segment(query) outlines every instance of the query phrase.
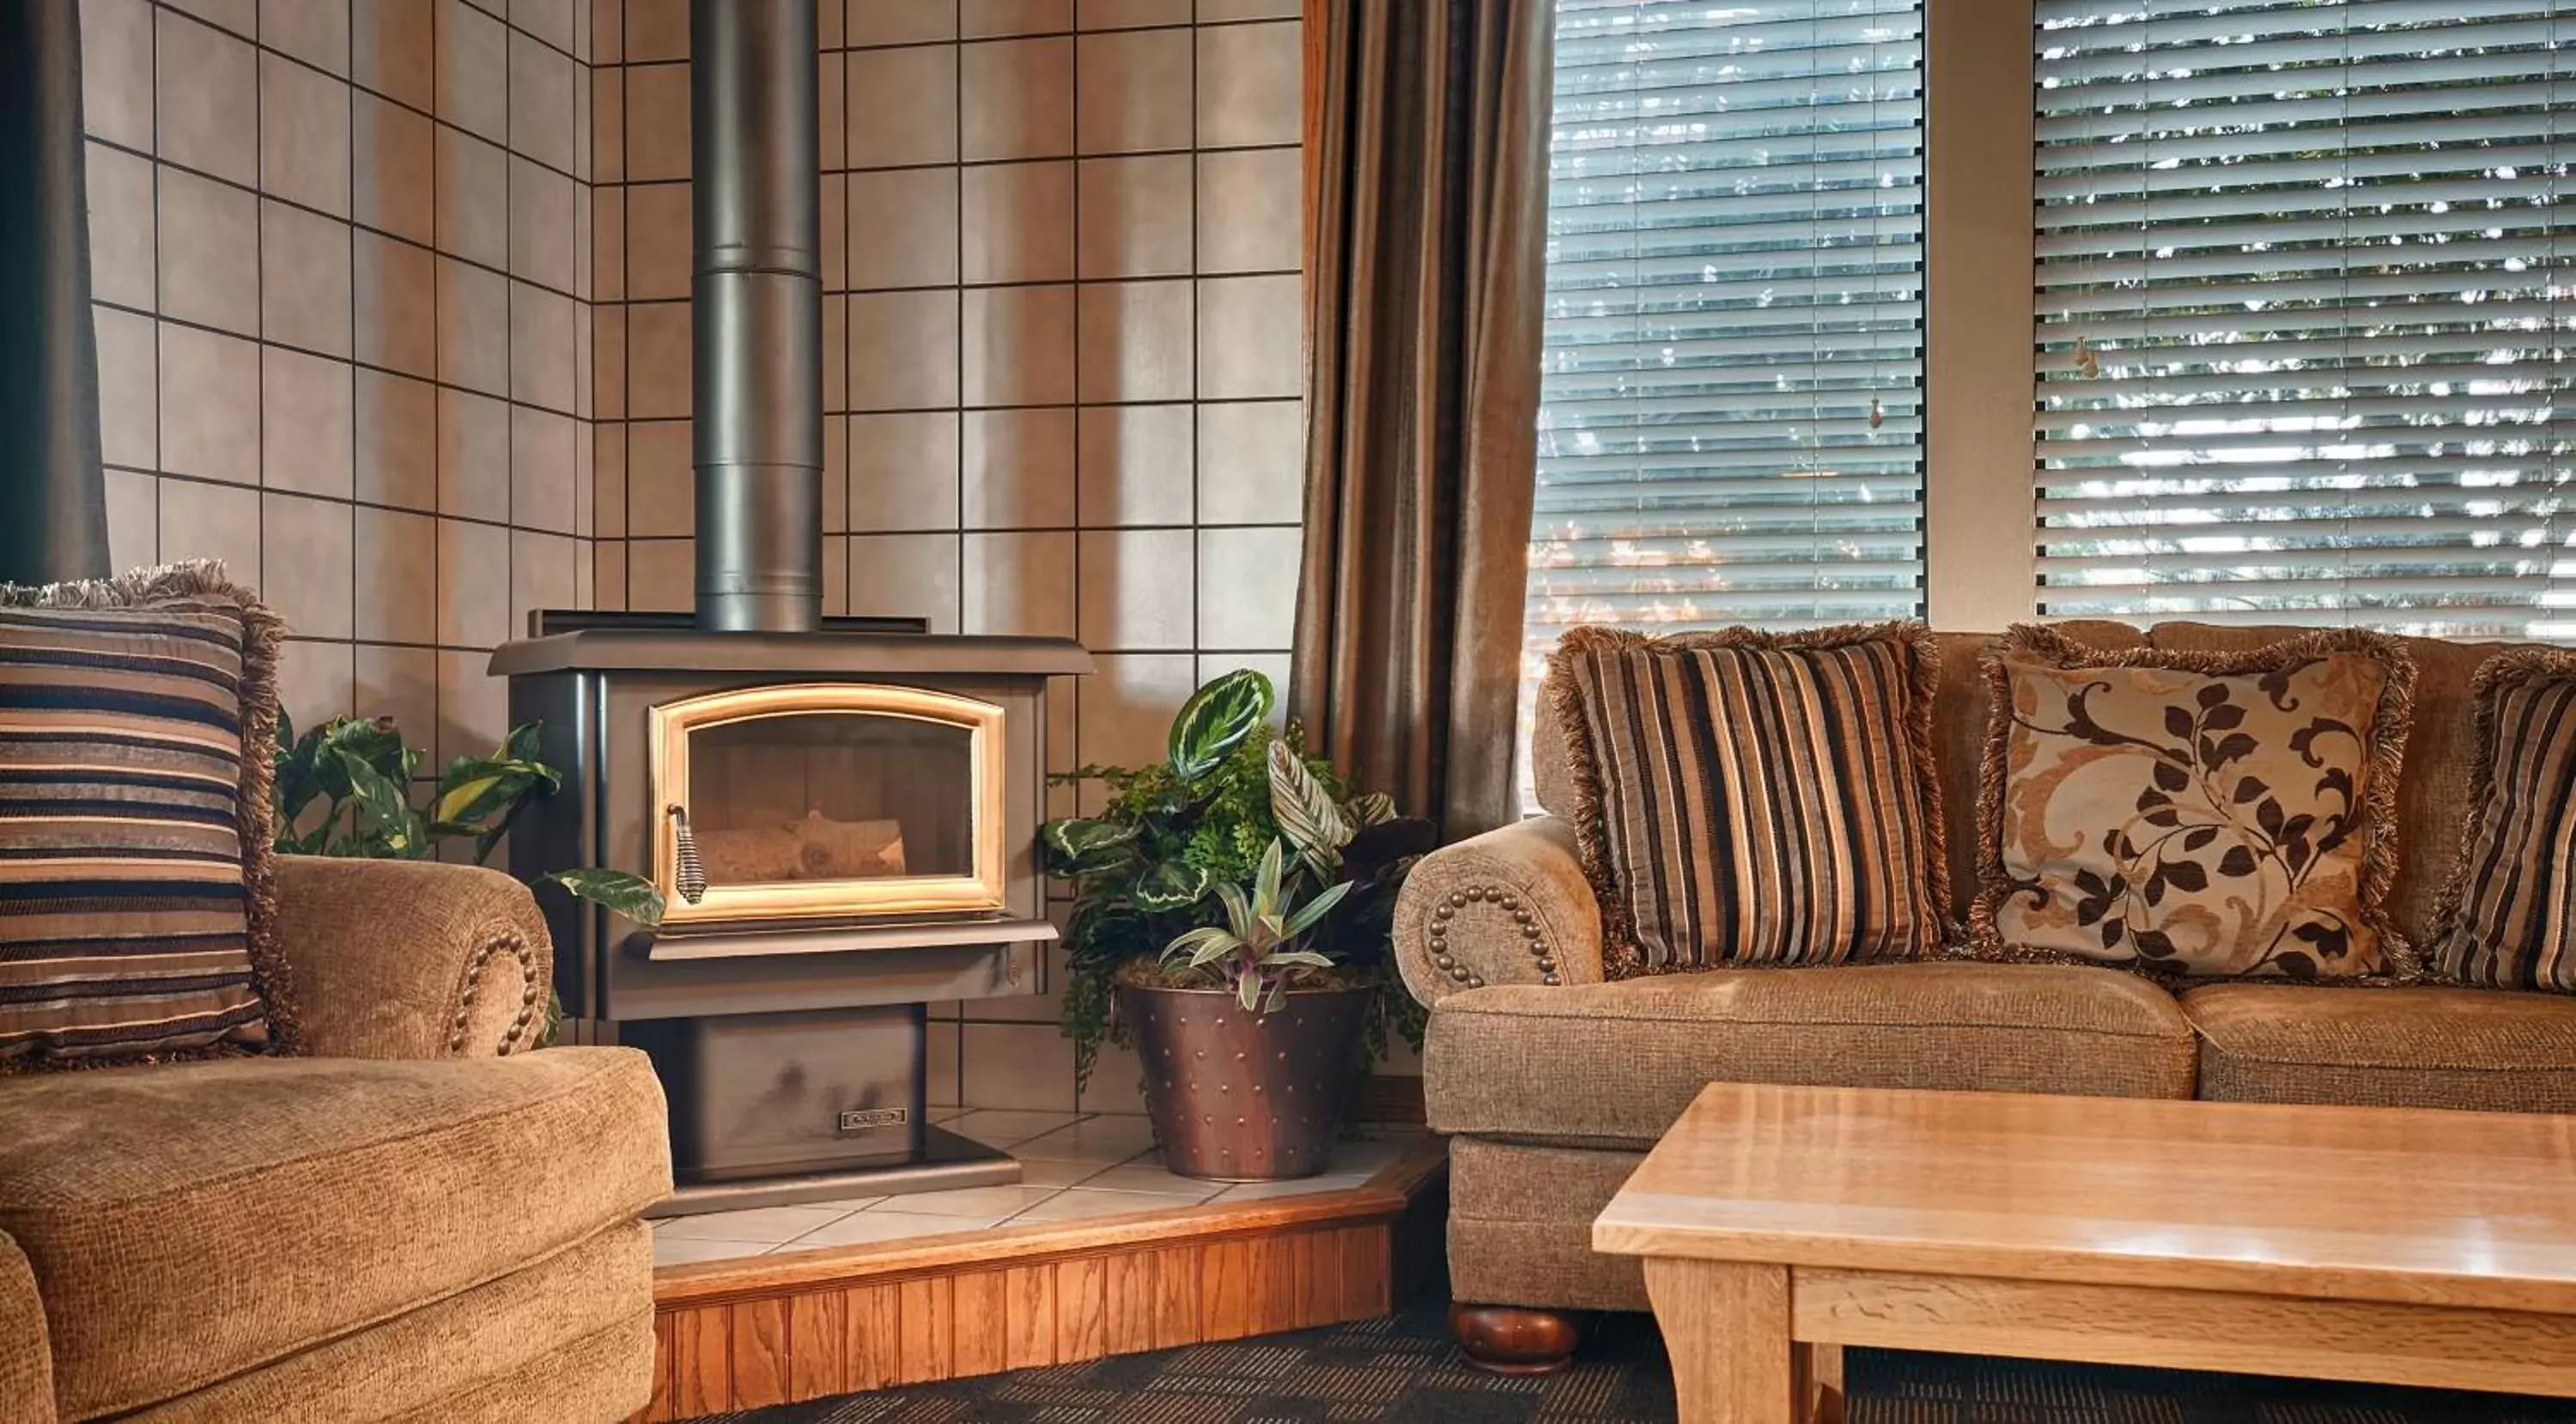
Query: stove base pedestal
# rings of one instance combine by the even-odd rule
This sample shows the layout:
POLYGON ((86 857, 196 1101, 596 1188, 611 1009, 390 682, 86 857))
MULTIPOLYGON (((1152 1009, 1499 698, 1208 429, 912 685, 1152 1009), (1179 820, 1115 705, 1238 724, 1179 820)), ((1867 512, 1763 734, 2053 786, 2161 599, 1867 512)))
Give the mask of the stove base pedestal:
POLYGON ((1015 1185, 1022 1180, 1021 1164, 1006 1153, 934 1126, 925 1128, 925 1148, 919 1160, 896 1165, 745 1180, 680 1184, 674 1196, 642 1213, 649 1218, 667 1218, 713 1212, 990 1186, 1015 1185))

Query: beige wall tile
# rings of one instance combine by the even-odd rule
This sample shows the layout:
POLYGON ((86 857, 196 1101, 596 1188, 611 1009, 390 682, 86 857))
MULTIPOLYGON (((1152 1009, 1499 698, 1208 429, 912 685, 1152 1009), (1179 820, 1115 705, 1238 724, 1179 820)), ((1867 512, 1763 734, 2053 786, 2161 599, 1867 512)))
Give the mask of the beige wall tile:
POLYGON ((1067 280, 1074 275, 1075 188, 1073 163, 1060 161, 973 166, 961 170, 962 276, 969 283, 1067 280))
POLYGON ((954 161, 957 156, 958 95, 956 55, 941 47, 851 51, 846 61, 847 161, 853 169, 954 161))
POLYGON ((686 611, 694 604, 694 553, 690 539, 638 539, 628 541, 625 546, 628 562, 627 607, 643 611, 686 611))
POLYGON ((251 193, 180 170, 164 168, 160 177, 159 223, 173 238, 159 245, 160 310, 171 317, 255 336, 260 325, 258 201, 251 193))
POLYGON ((355 509, 355 636, 361 640, 421 644, 433 643, 437 636, 438 582, 437 521, 430 516, 362 507, 355 509))
POLYGON ((262 596, 285 619, 290 630, 302 636, 345 640, 352 636, 352 506, 342 502, 271 492, 262 501, 264 569, 262 596))
POLYGON ((1075 289, 1069 286, 1019 286, 968 289, 962 294, 963 354, 963 402, 969 406, 1016 405, 1071 403, 1074 392, 1075 289))
POLYGON ((423 382, 362 369, 355 373, 354 491, 358 500, 417 509, 434 509, 437 503, 439 434, 435 388, 423 382))
POLYGON ((1188 30, 1088 33, 1078 40, 1077 134, 1079 151, 1088 154, 1191 147, 1191 42, 1188 30))
POLYGON ((1198 406, 1198 519, 1201 524, 1294 523, 1302 518, 1303 472, 1302 404, 1294 400, 1250 403, 1205 403, 1198 406))
POLYGON ((351 31, 348 0, 259 0, 259 37, 262 44, 345 78, 347 72, 351 31))
POLYGON ((110 568, 119 571, 155 566, 161 562, 158 556, 158 479, 147 473, 109 468, 104 473, 110 568))
POLYGON ((964 418, 962 512, 964 528, 1066 528, 1074 524, 1076 412, 1069 408, 971 411, 964 418))
POLYGON ((334 718, 350 715, 354 694, 354 661, 352 648, 345 642, 309 641, 299 638, 288 641, 281 651, 278 676, 281 708, 297 728, 318 726, 334 718))
POLYGON ((1298 143, 1301 137, 1302 55, 1299 23, 1210 26, 1195 31, 1198 50, 1197 143, 1206 148, 1298 143))
POLYGON ((624 537, 627 532, 629 427, 622 423, 609 422, 592 425, 589 433, 594 445, 595 508, 593 533, 603 539, 624 537))
POLYGON ((689 0, 626 0, 624 11, 624 60, 631 63, 688 59, 690 42, 689 0))
POLYGON ((1192 20, 1191 0, 1076 0, 1076 24, 1081 29, 1108 29, 1188 23, 1192 20))
POLYGON ((343 81, 273 54, 260 57, 260 182, 263 192, 339 216, 349 216, 351 142, 350 89, 343 81))
POLYGON ((1081 640, 1096 653, 1188 649, 1193 646, 1193 594, 1197 575, 1192 531, 1185 529, 1084 532, 1080 540, 1079 628, 1081 640))
POLYGON ((828 414, 823 423, 824 447, 824 468, 822 478, 824 533, 843 534, 850 530, 849 497, 850 492, 848 439, 850 418, 847 414, 828 414))
POLYGON ((524 159, 512 157, 510 171, 509 227, 510 231, 509 271, 555 291, 570 293, 578 291, 578 217, 584 197, 574 180, 524 159))
POLYGON ((588 18, 587 0, 511 0, 506 13, 511 24, 555 47, 582 58, 584 52, 579 46, 579 30, 588 18))
POLYGON ((434 32, 434 0, 350 0, 352 40, 351 78, 359 84, 419 110, 430 110, 436 99, 434 32))
POLYGON ((626 188, 626 290, 631 301, 686 298, 691 292, 692 235, 692 188, 686 183, 631 186, 626 188))
POLYGON ((1298 270, 1301 259, 1302 213, 1302 152, 1299 148, 1242 150, 1198 155, 1197 264, 1201 273, 1298 270))
POLYGON ((160 362, 160 468, 167 472, 241 484, 256 484, 259 477, 259 358, 255 343, 163 322, 159 332, 160 362))
POLYGON ((1014 35, 1062 33, 1073 28, 1073 0, 960 0, 959 28, 962 35, 969 38, 1014 35))
POLYGON ((430 119, 362 92, 354 98, 352 113, 352 215, 356 222, 426 245, 436 240, 434 127, 430 119))
POLYGON ((364 363, 427 379, 437 376, 437 278, 435 257, 426 249, 361 231, 353 237, 353 312, 355 358, 364 363))
POLYGON ((84 120, 87 133, 142 151, 151 151, 154 143, 154 17, 146 0, 80 0, 84 120))
POLYGON ((437 245, 439 250, 490 266, 503 266, 508 258, 509 208, 508 155, 503 148, 456 129, 441 127, 437 134, 437 245))
POLYGON ((961 1027, 962 1101, 980 1108, 1070 1112, 1076 1107, 1070 1047, 1055 1025, 1040 1023, 965 1023, 961 1027))
POLYGON ((348 363, 273 347, 262 348, 263 483, 270 488, 345 499, 353 493, 354 406, 353 373, 348 363))
POLYGON ((510 532, 511 549, 509 637, 527 636, 530 626, 529 613, 550 609, 568 609, 578 606, 574 538, 521 528, 510 532))
POLYGON ((932 632, 956 632, 959 627, 959 536, 953 533, 856 534, 849 538, 849 596, 851 611, 865 615, 916 616, 929 618, 932 632))
POLYGON ((849 290, 851 249, 849 217, 849 174, 823 173, 818 180, 819 267, 821 286, 826 293, 849 290))
POLYGON ((912 43, 958 37, 958 0, 847 0, 845 42, 853 46, 912 43))
POLYGON ((574 118, 577 71, 571 58, 526 35, 513 33, 509 41, 507 138, 511 149, 560 171, 571 172, 578 162, 574 118))
POLYGON ((849 174, 846 187, 847 285, 857 290, 954 284, 958 281, 960 241, 958 168, 923 168, 849 174))
POLYGON ((100 371, 100 419, 103 459, 108 463, 149 470, 158 466, 159 377, 156 324, 151 318, 94 306, 93 321, 100 371))
POLYGON ((453 519, 438 520, 439 600, 439 641, 442 645, 491 648, 510 637, 510 531, 505 528, 453 519))
POLYGON ((860 411, 953 407, 959 402, 959 297, 954 291, 858 293, 847 298, 849 345, 849 408, 860 411))
POLYGON ((500 396, 509 392, 511 336, 509 283, 504 276, 448 258, 438 259, 438 377, 442 382, 500 396))
POLYGON ((1092 407, 1080 412, 1079 451, 1081 521, 1085 527, 1188 524, 1193 522, 1194 408, 1187 404, 1092 407))
POLYGON ((444 651, 437 654, 438 698, 438 724, 435 742, 439 765, 459 756, 489 753, 508 733, 507 681, 488 675, 488 653, 444 651))
POLYGON ((258 182, 257 78, 253 48, 244 40, 168 10, 157 12, 155 48, 157 152, 168 160, 245 186, 258 182))
POLYGON ((415 746, 435 747, 437 732, 437 653, 428 649, 358 645, 353 652, 353 716, 391 716, 415 746))
POLYGON ((967 572, 962 589, 961 626, 969 634, 1071 637, 1075 624, 1075 535, 1068 531, 964 534, 962 563, 967 572))
POLYGON ((94 299, 150 311, 155 305, 157 257, 154 170, 151 161, 96 142, 87 145, 85 169, 89 207, 88 222, 94 299))
POLYGON ((1073 152, 1074 43, 1068 37, 968 43, 960 48, 961 157, 966 161, 1017 160, 1065 156, 1073 152))
POLYGON ((593 395, 591 415, 602 420, 617 420, 629 414, 628 385, 628 308, 618 305, 599 305, 592 308, 593 395))
POLYGON ((510 142, 507 30, 500 21, 463 0, 435 0, 435 114, 497 144, 510 142))
POLYGON ((1163 759, 1170 720, 1198 685, 1193 657, 1188 654, 1096 654, 1097 671, 1080 682, 1077 697, 1077 759, 1084 764, 1143 766, 1163 759))
POLYGON ((246 38, 252 38, 256 36, 258 11, 257 0, 164 0, 165 4, 246 38))
POLYGON ((637 418, 687 417, 691 406, 691 310, 685 302, 631 306, 627 309, 628 413, 637 418))
POLYGON ((573 533, 576 516, 575 500, 577 425, 572 417, 523 405, 511 407, 510 521, 514 527, 560 534, 573 533))
POLYGON ((664 64, 626 69, 623 107, 625 122, 624 175, 629 182, 687 178, 690 173, 690 97, 686 64, 664 64))
POLYGON ((1254 19, 1295 18, 1301 14, 1301 0, 1197 0, 1197 19, 1201 24, 1254 19))
POLYGON ((514 400, 570 415, 574 405, 576 386, 575 345, 579 311, 570 297, 522 282, 507 284, 510 388, 514 400))
POLYGON ((1081 293, 1079 352, 1080 396, 1086 402, 1187 400, 1192 396, 1191 371, 1192 283, 1180 280, 1085 284, 1081 293))
POLYGON ((817 109, 817 150, 819 166, 830 171, 847 168, 847 57, 836 51, 817 55, 816 68, 817 109))
POLYGON ((622 182, 627 178, 626 165, 625 70, 605 67, 591 74, 591 181, 603 184, 622 182))
POLYGON ((626 298, 626 190, 623 186, 594 188, 588 197, 592 210, 590 233, 593 249, 591 254, 589 296, 593 302, 619 302, 626 298))
POLYGON ((595 543, 596 568, 592 592, 596 607, 606 610, 623 610, 629 607, 627 576, 629 546, 622 540, 600 540, 595 543))
POLYGON ((261 330, 270 339, 345 358, 353 353, 352 310, 351 228, 346 223, 265 200, 260 205, 261 330))
POLYGON ((203 558, 221 559, 232 579, 254 588, 261 584, 260 493, 256 489, 167 478, 160 482, 160 557, 167 561, 203 558))
POLYGON ((822 301, 820 338, 822 347, 822 382, 824 410, 827 415, 847 412, 851 407, 851 375, 850 298, 841 294, 827 294, 822 301))
POLYGON ((688 421, 637 422, 627 427, 627 532, 632 536, 688 536, 693 532, 694 514, 691 431, 688 421))
POLYGON ((441 389, 437 393, 438 449, 438 511, 442 514, 499 523, 509 519, 510 408, 500 400, 459 390, 441 389))
POLYGON ((1301 531, 1292 527, 1205 528, 1198 531, 1200 568, 1198 645, 1204 649, 1281 650, 1291 646, 1301 553, 1301 531))
POLYGON ((1301 380, 1302 281, 1296 274, 1202 280, 1198 285, 1198 392, 1202 399, 1242 399, 1299 396, 1301 380))
POLYGON ((1187 154, 1085 159, 1079 164, 1079 273, 1085 278, 1187 275, 1193 271, 1193 241, 1189 215, 1192 207, 1192 159, 1187 154))
POLYGON ((849 529, 858 533, 955 529, 959 526, 961 437, 959 416, 952 411, 852 415, 847 417, 849 529))

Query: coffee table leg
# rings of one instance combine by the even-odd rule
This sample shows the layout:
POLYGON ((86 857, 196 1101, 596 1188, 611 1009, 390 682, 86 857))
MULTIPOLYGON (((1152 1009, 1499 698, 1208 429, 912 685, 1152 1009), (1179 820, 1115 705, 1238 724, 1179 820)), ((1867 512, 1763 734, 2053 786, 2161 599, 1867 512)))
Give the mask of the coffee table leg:
POLYGON ((1801 1424, 1806 1405, 1801 1352, 1791 1339, 1789 1277, 1785 1266, 1649 1258, 1644 1262, 1647 1290, 1673 1366, 1681 1424, 1801 1424))

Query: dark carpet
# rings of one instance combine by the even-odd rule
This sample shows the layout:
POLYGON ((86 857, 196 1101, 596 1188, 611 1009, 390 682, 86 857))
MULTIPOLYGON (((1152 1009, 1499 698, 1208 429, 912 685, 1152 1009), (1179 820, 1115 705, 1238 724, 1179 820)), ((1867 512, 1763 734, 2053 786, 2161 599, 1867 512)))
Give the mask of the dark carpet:
MULTIPOLYGON (((1465 1367, 1449 1343, 1438 1296, 1392 1317, 1354 1325, 713 1416, 727 1424, 1373 1424, 1667 1424, 1676 1417, 1666 1362, 1651 1320, 1641 1315, 1604 1319, 1571 1369, 1553 1376, 1515 1381, 1465 1367)), ((1849 1424, 2576 1424, 2576 1403, 2485 1394, 2343 1385, 2187 1372, 1852 1350, 1848 1356, 1849 1424)))

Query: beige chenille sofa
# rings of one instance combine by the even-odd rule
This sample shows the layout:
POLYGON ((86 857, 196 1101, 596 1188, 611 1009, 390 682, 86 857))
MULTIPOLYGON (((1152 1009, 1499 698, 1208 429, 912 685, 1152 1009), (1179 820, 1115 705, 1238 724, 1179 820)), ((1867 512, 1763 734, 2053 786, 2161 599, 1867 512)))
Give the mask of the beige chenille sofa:
POLYGON ((648 1403, 653 1357, 650 1236, 638 1213, 671 1190, 663 1095, 645 1057, 625 1048, 538 1049, 552 950, 530 892, 504 874, 451 864, 283 858, 277 868, 282 933, 308 1055, 0 1076, 0 1424, 62 1424, 110 1416, 137 1424, 284 1419, 610 1423, 648 1403))
MULTIPOLYGON (((1589 1223, 1695 1094, 1711 1080, 2576 1112, 2576 997, 2435 987, 2342 989, 2263 982, 2213 983, 2175 995, 2139 976, 2113 969, 1951 961, 1823 968, 1727 970, 1603 982, 1599 912, 1566 821, 1548 814, 1440 850, 1416 867, 1396 909, 1396 949, 1407 987, 1431 1009, 1424 1073, 1429 1126, 1452 1137, 1449 1261, 1454 1298, 1491 1309, 1453 1312, 1462 1346, 1485 1361, 1543 1367, 1572 1346, 1563 1311, 1646 1308, 1638 1262, 1591 1252, 1589 1223)), ((2401 869, 2390 906, 2401 928, 2421 945, 2467 813, 2473 732, 2468 686, 2478 663, 2511 645, 2408 640, 2419 675, 2399 803, 2401 869)), ((1935 724, 1956 915, 1975 891, 1975 785, 1989 714, 1977 663, 1991 636, 1944 634, 1935 724)), ((2210 650, 2256 647, 2301 630, 2171 623, 2148 630, 2089 622, 2069 629, 2095 644, 2210 650)), ((1543 717, 1533 757, 1542 805, 1572 806, 1561 738, 1543 717)))

